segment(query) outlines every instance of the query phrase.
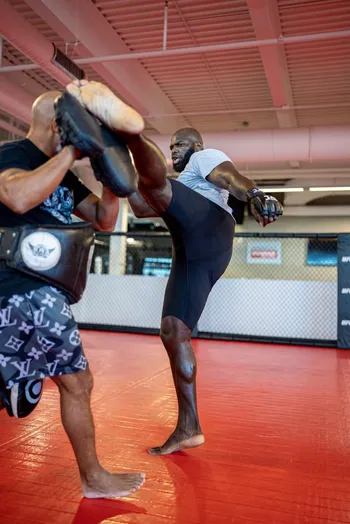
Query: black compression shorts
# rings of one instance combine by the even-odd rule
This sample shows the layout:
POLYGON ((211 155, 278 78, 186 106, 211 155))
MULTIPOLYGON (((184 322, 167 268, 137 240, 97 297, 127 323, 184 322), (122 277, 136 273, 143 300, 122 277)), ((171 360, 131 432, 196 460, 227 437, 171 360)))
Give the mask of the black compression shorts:
POLYGON ((169 208, 165 213, 160 214, 170 231, 173 242, 173 257, 172 268, 165 294, 162 317, 172 316, 178 318, 192 331, 196 325, 202 313, 211 290, 216 282, 226 270, 231 258, 235 222, 232 216, 222 208, 180 182, 170 179, 173 195, 169 208))

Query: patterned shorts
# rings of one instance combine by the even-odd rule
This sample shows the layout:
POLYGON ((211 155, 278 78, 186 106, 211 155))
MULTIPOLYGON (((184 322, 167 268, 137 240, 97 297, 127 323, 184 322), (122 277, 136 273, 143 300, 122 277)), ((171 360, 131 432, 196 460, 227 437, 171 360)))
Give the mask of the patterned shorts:
POLYGON ((63 293, 50 286, 45 286, 24 295, 14 295, 10 297, 0 297, 0 374, 8 389, 17 383, 24 380, 30 380, 80 372, 86 369, 88 364, 84 354, 78 329, 68 302, 63 293))

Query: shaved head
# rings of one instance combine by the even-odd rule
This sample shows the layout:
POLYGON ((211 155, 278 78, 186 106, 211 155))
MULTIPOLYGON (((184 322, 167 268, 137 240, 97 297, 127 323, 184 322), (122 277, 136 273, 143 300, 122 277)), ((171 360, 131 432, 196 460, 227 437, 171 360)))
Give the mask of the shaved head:
POLYGON ((198 142, 203 145, 203 140, 201 135, 198 130, 197 130, 193 128, 181 128, 174 133, 173 137, 180 138, 184 138, 188 140, 193 143, 197 143, 198 142))
POLYGON ((32 126, 35 130, 35 128, 40 127, 44 130, 50 128, 55 117, 54 104, 55 99, 61 94, 59 91, 50 91, 43 94, 36 99, 32 107, 32 126))
POLYGON ((54 101, 61 93, 58 91, 48 91, 37 98, 34 102, 32 108, 32 119, 30 129, 27 136, 36 146, 48 156, 51 157, 58 153, 61 149, 61 142, 55 119, 54 101))
POLYGON ((199 131, 193 128, 182 128, 177 130, 172 137, 170 147, 172 154, 173 169, 178 172, 182 172, 185 168, 191 157, 194 153, 203 150, 203 140, 199 131))

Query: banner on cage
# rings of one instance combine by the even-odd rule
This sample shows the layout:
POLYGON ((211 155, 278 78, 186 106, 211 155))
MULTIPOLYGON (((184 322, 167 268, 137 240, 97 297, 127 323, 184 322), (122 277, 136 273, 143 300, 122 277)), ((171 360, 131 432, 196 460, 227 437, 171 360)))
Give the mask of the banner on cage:
POLYGON ((338 336, 338 348, 350 349, 350 234, 340 234, 338 237, 338 336))
POLYGON ((282 256, 282 245, 281 241, 258 240, 248 241, 247 252, 247 262, 250 264, 281 264, 282 256))

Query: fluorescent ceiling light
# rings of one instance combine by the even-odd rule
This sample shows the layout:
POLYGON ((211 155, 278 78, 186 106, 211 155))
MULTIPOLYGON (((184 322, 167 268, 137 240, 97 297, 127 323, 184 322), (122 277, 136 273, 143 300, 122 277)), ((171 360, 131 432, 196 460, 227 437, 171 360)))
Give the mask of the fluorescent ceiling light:
POLYGON ((335 186, 331 187, 310 187, 309 190, 312 191, 316 192, 317 191, 321 191, 325 192, 329 191, 333 192, 334 191, 350 191, 350 186, 341 186, 343 187, 338 186, 335 186))
POLYGON ((265 192, 268 193, 275 193, 294 192, 303 192, 304 190, 304 188, 298 187, 278 187, 271 188, 261 187, 260 189, 265 192))

